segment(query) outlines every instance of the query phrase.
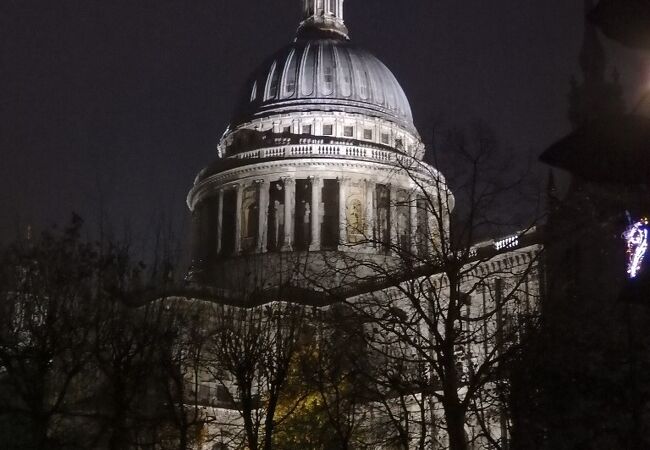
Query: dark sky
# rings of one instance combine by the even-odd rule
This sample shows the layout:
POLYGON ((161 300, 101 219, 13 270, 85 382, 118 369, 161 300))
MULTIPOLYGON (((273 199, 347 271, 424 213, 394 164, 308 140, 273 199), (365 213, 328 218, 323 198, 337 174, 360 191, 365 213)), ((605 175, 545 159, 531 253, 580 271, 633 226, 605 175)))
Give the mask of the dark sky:
MULTIPOLYGON (((65 222, 74 209, 93 226, 101 210, 118 228, 127 224, 139 233, 164 217, 180 230, 188 220, 184 199, 197 171, 215 157, 216 142, 226 126, 243 80, 263 59, 292 39, 299 20, 301 0, 0 0, 0 239, 14 238, 18 224, 40 227, 55 222, 65 222)), ((566 98, 570 75, 576 72, 583 27, 583 0, 346 0, 346 19, 353 41, 377 55, 396 74, 411 102, 417 124, 424 135, 434 119, 446 125, 463 124, 478 118, 489 122, 503 143, 524 154, 537 154, 568 130, 566 98)), ((616 47, 610 49, 630 97, 634 97, 645 80, 647 64, 640 56, 616 47)))

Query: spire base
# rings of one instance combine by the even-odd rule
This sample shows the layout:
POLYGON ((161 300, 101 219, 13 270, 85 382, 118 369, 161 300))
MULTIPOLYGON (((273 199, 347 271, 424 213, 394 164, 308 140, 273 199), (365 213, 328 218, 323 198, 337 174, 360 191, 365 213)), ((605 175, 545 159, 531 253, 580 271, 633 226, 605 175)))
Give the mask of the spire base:
POLYGON ((349 40, 348 31, 343 19, 343 0, 303 0, 303 20, 298 28, 297 35, 298 38, 315 33, 322 33, 349 40))

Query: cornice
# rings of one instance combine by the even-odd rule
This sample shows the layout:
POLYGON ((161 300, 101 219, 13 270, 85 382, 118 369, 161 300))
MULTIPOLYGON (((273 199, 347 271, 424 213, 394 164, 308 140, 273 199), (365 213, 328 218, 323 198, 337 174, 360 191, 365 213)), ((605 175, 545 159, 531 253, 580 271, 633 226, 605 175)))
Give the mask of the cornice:
MULTIPOLYGON (((413 185, 412 177, 420 178, 422 182, 426 181, 425 177, 410 173, 399 166, 370 161, 327 158, 308 158, 282 159, 256 163, 224 171, 210 176, 197 182, 187 195, 187 205, 192 210, 196 202, 207 193, 228 184, 248 181, 252 178, 257 178, 277 174, 279 179, 303 171, 319 171, 328 170, 349 172, 346 176, 357 176, 361 178, 369 172, 379 175, 390 176, 403 179, 401 183, 405 186, 413 185), (265 175, 265 171, 273 171, 265 175)), ((436 169, 432 168, 438 176, 443 177, 436 169)))

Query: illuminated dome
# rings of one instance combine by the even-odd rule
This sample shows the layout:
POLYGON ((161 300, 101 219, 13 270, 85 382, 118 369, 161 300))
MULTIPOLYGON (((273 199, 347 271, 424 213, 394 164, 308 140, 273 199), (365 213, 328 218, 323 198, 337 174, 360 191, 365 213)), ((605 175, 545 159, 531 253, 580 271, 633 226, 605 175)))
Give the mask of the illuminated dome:
POLYGON ((198 289, 208 289, 229 302, 251 301, 251 292, 272 296, 280 286, 303 298, 302 292, 322 292, 323 286, 353 288, 353 278, 367 276, 362 267, 344 280, 331 271, 347 256, 367 255, 384 266, 397 263, 399 251, 423 252, 434 244, 434 234, 429 232, 437 215, 421 206, 438 194, 445 181, 438 171, 423 161, 425 146, 414 125, 409 102, 392 72, 374 56, 350 43, 343 17, 343 0, 303 0, 303 18, 294 41, 268 59, 249 78, 234 115, 217 145, 217 159, 200 171, 186 200, 192 213, 192 265, 187 280, 198 289), (317 274, 322 286, 316 287, 310 278, 317 274), (292 273, 308 259, 304 272, 292 273))
POLYGON ((254 72, 247 85, 243 96, 236 110, 234 125, 259 117, 296 110, 304 111, 306 106, 321 111, 336 111, 355 112, 396 122, 408 128, 413 128, 413 120, 408 99, 395 77, 385 65, 370 53, 353 45, 342 35, 337 35, 321 30, 300 33, 294 42, 277 53, 254 72))

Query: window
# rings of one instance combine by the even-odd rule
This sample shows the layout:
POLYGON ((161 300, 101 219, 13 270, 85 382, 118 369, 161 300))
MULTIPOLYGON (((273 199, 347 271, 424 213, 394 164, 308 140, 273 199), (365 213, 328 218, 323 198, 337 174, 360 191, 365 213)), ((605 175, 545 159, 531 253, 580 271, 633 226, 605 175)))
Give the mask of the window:
POLYGON ((283 129, 283 133, 291 133, 291 126, 284 126, 283 129))
POLYGON ((210 387, 205 385, 199 385, 198 387, 197 398, 198 396, 198 401, 202 403, 206 403, 210 402, 212 396, 210 387))
POLYGON ((329 66, 324 68, 324 82, 326 83, 328 91, 329 89, 330 91, 332 86, 333 80, 333 67, 329 66))
POLYGON ((293 94, 295 91, 295 77, 293 77, 287 79, 286 90, 286 95, 293 95, 293 94))
POLYGON ((345 126, 344 129, 344 133, 343 133, 345 137, 353 137, 354 135, 354 127, 350 126, 345 126))
POLYGON ((320 65, 323 69, 323 80, 322 93, 326 95, 331 95, 333 92, 334 72, 335 68, 335 62, 334 51, 332 47, 328 46, 322 48, 322 53, 321 58, 320 65))
POLYGON ((324 126, 323 124, 323 134, 326 135, 330 136, 333 135, 333 125, 329 124, 325 124, 324 126))
POLYGON ((403 139, 401 138, 397 138, 395 141, 395 148, 399 150, 403 150, 404 148, 403 139))
MULTIPOLYGON (((348 97, 351 95, 351 73, 348 68, 342 70, 342 76, 343 82, 342 86, 341 93, 343 96, 348 97)), ((341 63, 345 65, 349 64, 349 62, 345 60, 341 63)))
POLYGON ((390 136, 388 133, 382 133, 381 136, 381 143, 384 144, 388 145, 389 144, 390 136))
POLYGON ((364 129, 364 139, 367 140, 372 140, 373 136, 373 133, 371 129, 364 129))
POLYGON ((303 125, 302 128, 302 134, 308 134, 308 135, 312 134, 312 125, 310 124, 308 125, 303 125))

